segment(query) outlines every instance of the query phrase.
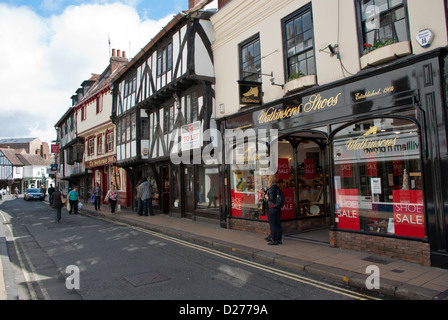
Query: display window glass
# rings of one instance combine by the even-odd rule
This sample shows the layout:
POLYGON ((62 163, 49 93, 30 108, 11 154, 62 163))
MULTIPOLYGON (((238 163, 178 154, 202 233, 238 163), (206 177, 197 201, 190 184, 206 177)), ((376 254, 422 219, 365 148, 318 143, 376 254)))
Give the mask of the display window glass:
POLYGON ((382 118, 363 121, 344 127, 335 134, 332 145, 333 155, 333 173, 335 208, 335 221, 337 228, 344 229, 417 238, 425 238, 424 203, 419 129, 413 121, 401 118, 382 118))

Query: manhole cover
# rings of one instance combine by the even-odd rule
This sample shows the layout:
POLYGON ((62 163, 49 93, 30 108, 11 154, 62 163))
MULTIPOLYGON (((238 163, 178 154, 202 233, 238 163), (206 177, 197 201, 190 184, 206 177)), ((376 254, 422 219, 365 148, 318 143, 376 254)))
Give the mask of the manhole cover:
POLYGON ((133 275, 123 276, 123 278, 136 287, 160 282, 165 281, 170 279, 170 278, 158 272, 147 272, 149 273, 144 273, 136 275, 133 275))

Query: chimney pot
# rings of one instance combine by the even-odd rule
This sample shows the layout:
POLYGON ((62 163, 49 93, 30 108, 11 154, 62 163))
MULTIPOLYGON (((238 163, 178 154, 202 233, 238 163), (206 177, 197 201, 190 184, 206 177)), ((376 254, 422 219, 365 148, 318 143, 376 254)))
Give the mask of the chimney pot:
POLYGON ((121 55, 121 50, 118 49, 117 52, 117 57, 120 57, 121 55))
POLYGON ((126 53, 124 50, 122 53, 122 57, 125 58, 126 58, 126 53))
POLYGON ((112 56, 115 56, 116 54, 116 49, 112 49, 112 56))

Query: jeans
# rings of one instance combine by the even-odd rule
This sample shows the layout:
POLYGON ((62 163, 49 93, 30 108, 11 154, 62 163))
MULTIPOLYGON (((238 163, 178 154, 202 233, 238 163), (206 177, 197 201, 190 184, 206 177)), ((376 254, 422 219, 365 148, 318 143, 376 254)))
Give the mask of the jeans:
POLYGON ((110 206, 111 210, 111 213, 115 213, 116 208, 117 200, 115 200, 109 199, 110 206))
POLYGON ((100 208, 101 200, 101 196, 95 196, 94 204, 95 206, 95 210, 99 210, 100 208))
POLYGON ((271 237, 274 242, 282 241, 282 236, 281 215, 281 210, 279 209, 275 209, 271 208, 269 209, 269 213, 268 215, 270 224, 271 232, 271 237))
POLYGON ((149 214, 152 216, 154 215, 152 203, 152 198, 147 199, 143 200, 140 198, 138 198, 137 214, 141 216, 142 215, 148 216, 148 212, 149 210, 149 214))
POLYGON ((55 222, 56 220, 57 224, 61 219, 61 214, 62 208, 55 208, 56 212, 55 222))
POLYGON ((69 200, 70 206, 70 210, 69 214, 73 213, 72 212, 73 210, 74 214, 78 214, 78 200, 69 200))

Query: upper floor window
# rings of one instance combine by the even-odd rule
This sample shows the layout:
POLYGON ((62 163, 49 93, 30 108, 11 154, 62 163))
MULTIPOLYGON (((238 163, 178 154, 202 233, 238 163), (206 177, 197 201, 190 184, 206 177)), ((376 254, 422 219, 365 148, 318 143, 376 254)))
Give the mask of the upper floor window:
POLYGON ((113 151, 114 145, 114 134, 113 130, 106 132, 106 146, 105 144, 106 149, 105 152, 107 153, 113 151))
POLYGON ((241 73, 241 80, 246 81, 262 82, 261 75, 261 59, 260 40, 258 35, 240 45, 240 55, 241 67, 240 65, 241 73))
POLYGON ((97 114, 101 112, 103 108, 103 98, 101 94, 98 98, 97 96, 96 103, 96 112, 97 114))
POLYGON ((193 91, 193 92, 189 94, 186 96, 185 113, 185 118, 187 123, 192 123, 198 120, 199 118, 199 105, 198 96, 197 92, 193 91))
POLYGON ((283 19, 284 43, 287 67, 287 78, 290 78, 293 74, 304 75, 316 74, 315 65, 314 42, 313 25, 313 21, 312 17, 311 6, 307 5, 298 11, 283 19))
POLYGON ((125 81, 124 92, 124 97, 126 97, 135 92, 136 90, 136 75, 134 75, 125 81))
POLYGON ((102 155, 103 153, 103 141, 102 137, 103 138, 102 134, 99 134, 97 137, 97 155, 102 155))
POLYGON ((389 44, 395 42, 405 41, 409 40, 408 24, 407 19, 407 11, 405 3, 405 0, 357 0, 357 6, 360 13, 362 28, 362 43, 364 52, 368 52, 368 49, 380 45, 389 44))
POLYGON ((172 43, 169 43, 168 45, 158 51, 157 56, 157 76, 158 76, 162 75, 171 70, 172 70, 172 58, 173 60, 172 54, 173 50, 172 43))

